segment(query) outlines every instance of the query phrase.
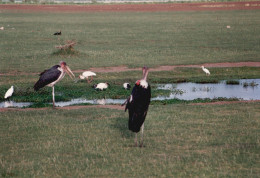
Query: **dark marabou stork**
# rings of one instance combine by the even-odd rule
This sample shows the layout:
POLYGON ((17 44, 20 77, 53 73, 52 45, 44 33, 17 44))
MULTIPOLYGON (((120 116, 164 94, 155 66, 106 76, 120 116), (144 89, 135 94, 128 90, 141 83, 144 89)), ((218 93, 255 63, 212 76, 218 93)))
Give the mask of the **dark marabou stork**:
POLYGON ((144 146, 143 145, 143 141, 144 123, 146 117, 150 102, 151 96, 151 90, 150 86, 147 81, 148 69, 147 67, 143 67, 143 77, 141 80, 137 80, 130 96, 125 103, 126 103, 125 112, 128 108, 129 117, 129 121, 128 124, 129 130, 135 132, 135 146, 137 146, 138 145, 137 140, 137 134, 141 129, 141 140, 140 147, 144 146))
POLYGON ((53 87, 52 88, 53 106, 54 108, 55 106, 55 102, 54 89, 54 85, 58 82, 65 76, 65 71, 73 80, 74 75, 70 68, 67 66, 66 62, 61 61, 60 64, 61 65, 56 65, 49 69, 44 71, 40 74, 40 76, 39 80, 35 83, 34 88, 35 91, 37 91, 45 86, 53 87))
POLYGON ((58 32, 56 32, 52 35, 61 35, 61 33, 62 35, 61 30, 58 32))

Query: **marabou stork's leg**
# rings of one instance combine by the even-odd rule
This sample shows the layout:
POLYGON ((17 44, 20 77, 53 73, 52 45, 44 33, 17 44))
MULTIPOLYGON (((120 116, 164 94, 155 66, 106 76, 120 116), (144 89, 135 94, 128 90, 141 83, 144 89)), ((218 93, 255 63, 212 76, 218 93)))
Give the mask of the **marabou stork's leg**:
POLYGON ((137 137, 137 133, 135 133, 135 146, 137 147, 138 146, 137 137))
POLYGON ((54 86, 52 86, 52 95, 53 99, 52 97, 53 101, 53 108, 55 108, 55 96, 54 92, 55 94, 54 90, 54 86))
POLYGON ((143 141, 144 129, 144 122, 141 127, 141 140, 140 147, 144 146, 143 145, 143 141))

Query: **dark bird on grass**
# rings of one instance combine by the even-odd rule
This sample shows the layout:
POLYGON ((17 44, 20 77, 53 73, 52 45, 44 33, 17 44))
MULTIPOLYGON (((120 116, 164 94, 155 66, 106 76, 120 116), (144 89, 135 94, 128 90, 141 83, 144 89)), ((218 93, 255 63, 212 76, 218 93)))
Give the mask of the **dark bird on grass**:
POLYGON ((56 32, 52 35, 61 35, 61 33, 62 35, 61 30, 58 32, 56 32))
POLYGON ((74 75, 70 68, 67 66, 66 62, 61 61, 60 64, 61 65, 56 65, 47 70, 43 71, 40 75, 40 76, 39 80, 35 83, 34 88, 35 91, 37 91, 45 86, 47 86, 52 87, 53 107, 55 107, 55 100, 54 89, 54 85, 58 82, 65 76, 65 71, 73 80, 74 75))
POLYGON ((128 109, 129 117, 128 126, 130 131, 135 132, 135 146, 137 146, 138 145, 137 140, 137 134, 141 129, 141 138, 140 147, 144 146, 143 145, 143 144, 144 122, 147 114, 150 102, 151 96, 151 90, 150 86, 147 81, 148 69, 147 67, 143 67, 143 78, 139 80, 137 80, 130 96, 123 105, 126 104, 125 111, 128 109))
POLYGON ((123 86, 124 89, 129 90, 131 87, 132 86, 128 83, 124 83, 123 86))

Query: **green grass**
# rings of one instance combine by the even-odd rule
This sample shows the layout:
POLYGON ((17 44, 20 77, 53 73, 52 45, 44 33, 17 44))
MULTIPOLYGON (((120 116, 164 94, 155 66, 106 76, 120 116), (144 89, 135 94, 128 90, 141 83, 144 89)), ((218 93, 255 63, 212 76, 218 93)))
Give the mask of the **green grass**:
POLYGON ((182 104, 159 106, 151 106, 149 110, 145 124, 145 148, 139 148, 133 147, 134 141, 134 135, 127 128, 127 114, 123 111, 104 109, 90 108, 74 110, 63 110, 49 109, 45 110, 0 112, 0 138, 1 142, 0 153, 0 176, 5 177, 95 177, 249 177, 256 177, 260 174, 259 165, 259 139, 260 118, 259 103, 247 103, 224 105, 195 106, 182 104))
POLYGON ((161 65, 194 64, 224 62, 255 61, 259 61, 259 50, 260 27, 258 21, 260 14, 258 10, 248 11, 220 11, 212 12, 208 11, 198 12, 117 12, 83 13, 24 13, 5 11, 1 11, 1 26, 5 26, 5 30, 0 33, 1 40, 0 47, 1 58, 0 63, 0 69, 1 73, 15 72, 39 72, 57 63, 61 60, 66 61, 72 69, 87 69, 91 67, 117 66, 124 65, 131 67, 141 67, 145 65, 151 67, 161 65), (66 54, 57 50, 54 46, 63 44, 68 40, 74 40, 78 43, 75 46, 75 52, 66 54), (52 34, 58 30, 62 30, 62 35, 58 37, 52 34), (228 24, 232 27, 229 29, 225 28, 228 24))

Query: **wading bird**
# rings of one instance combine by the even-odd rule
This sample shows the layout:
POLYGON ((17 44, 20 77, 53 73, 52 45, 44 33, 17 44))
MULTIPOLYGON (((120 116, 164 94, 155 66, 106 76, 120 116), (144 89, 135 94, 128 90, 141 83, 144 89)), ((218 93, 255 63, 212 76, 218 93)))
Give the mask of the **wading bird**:
POLYGON ((93 80, 93 76, 96 76, 96 73, 90 71, 86 71, 84 72, 80 75, 79 76, 80 79, 86 79, 88 83, 91 83, 93 80), (89 77, 91 77, 91 80, 89 80, 89 77))
POLYGON ((12 85, 7 91, 5 94, 4 98, 6 99, 12 96, 12 95, 14 91, 14 87, 12 85))
POLYGON ((210 75, 210 73, 208 69, 207 69, 203 66, 201 66, 202 70, 207 74, 205 75, 210 75))
POLYGON ((143 144, 144 122, 146 117, 150 102, 151 96, 151 90, 150 86, 147 81, 148 69, 147 67, 143 67, 143 77, 141 80, 137 80, 130 96, 123 105, 126 104, 125 111, 128 109, 129 117, 128 126, 131 131, 135 132, 135 146, 137 146, 138 145, 137 140, 137 134, 140 130, 141 128, 141 140, 140 147, 144 146, 143 145, 143 144))
POLYGON ((62 35, 61 30, 58 32, 56 32, 52 35, 61 35, 61 33, 62 35))
POLYGON ((93 89, 94 88, 97 90, 102 90, 107 89, 110 84, 108 83, 101 83, 93 85, 93 89))
POLYGON ((36 82, 34 86, 34 90, 37 91, 45 86, 47 86, 52 87, 52 91, 53 107, 55 107, 55 100, 54 89, 54 85, 58 82, 65 76, 65 71, 73 80, 74 75, 70 68, 65 64, 67 63, 62 61, 61 60, 60 65, 56 65, 49 69, 44 71, 40 74, 40 77, 38 81, 36 82))
POLYGON ((124 83, 123 86, 124 89, 129 90, 131 87, 129 83, 124 83))

